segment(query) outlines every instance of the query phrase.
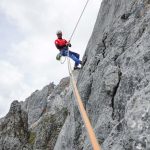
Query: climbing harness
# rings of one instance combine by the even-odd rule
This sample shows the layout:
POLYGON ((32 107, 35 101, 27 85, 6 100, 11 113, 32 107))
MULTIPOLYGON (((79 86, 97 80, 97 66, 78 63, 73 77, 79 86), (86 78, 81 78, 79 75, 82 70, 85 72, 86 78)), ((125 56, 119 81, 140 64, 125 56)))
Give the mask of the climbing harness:
MULTIPOLYGON (((71 62, 70 64, 69 53, 69 48, 68 50, 67 58, 68 62, 68 70, 70 77, 71 82, 73 91, 78 107, 79 110, 81 115, 87 131, 89 136, 89 138, 91 142, 93 149, 94 150, 101 150, 101 148, 98 142, 95 134, 90 122, 83 104, 78 90, 77 87, 74 77, 72 73, 71 62)), ((69 42, 70 42, 72 38, 79 23, 84 12, 87 5, 89 1, 90 0, 87 0, 87 1, 80 16, 74 29, 70 37, 69 42)))

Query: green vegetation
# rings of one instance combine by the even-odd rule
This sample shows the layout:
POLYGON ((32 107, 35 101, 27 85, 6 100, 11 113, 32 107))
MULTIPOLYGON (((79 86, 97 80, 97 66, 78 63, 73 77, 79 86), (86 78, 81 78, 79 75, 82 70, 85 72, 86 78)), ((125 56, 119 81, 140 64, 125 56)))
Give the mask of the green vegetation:
POLYGON ((33 145, 35 141, 36 135, 36 133, 34 132, 30 132, 29 141, 29 143, 33 145))

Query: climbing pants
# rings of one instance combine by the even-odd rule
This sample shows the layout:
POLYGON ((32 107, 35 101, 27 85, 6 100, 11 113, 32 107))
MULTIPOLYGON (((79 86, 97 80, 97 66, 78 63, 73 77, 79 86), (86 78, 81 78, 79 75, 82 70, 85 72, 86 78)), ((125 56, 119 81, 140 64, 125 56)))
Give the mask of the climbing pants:
MULTIPOLYGON (((73 52, 69 50, 69 57, 75 61, 75 66, 78 66, 79 65, 81 61, 79 59, 80 55, 77 53, 73 52)), ((61 49, 60 52, 62 56, 68 56, 68 50, 66 49, 61 49)))

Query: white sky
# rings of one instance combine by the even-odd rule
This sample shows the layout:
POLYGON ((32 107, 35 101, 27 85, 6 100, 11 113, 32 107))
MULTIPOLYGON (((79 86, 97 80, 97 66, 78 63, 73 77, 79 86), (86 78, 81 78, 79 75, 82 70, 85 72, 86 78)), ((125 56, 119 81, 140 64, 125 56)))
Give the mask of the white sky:
MULTIPOLYGON (((65 40, 69 38, 81 12, 87 0, 0 0, 0 117, 4 116, 9 110, 10 104, 13 100, 17 100, 21 101, 28 97, 33 92, 38 89, 40 89, 51 82, 58 84, 60 80, 64 77, 68 76, 67 68, 67 64, 61 65, 60 62, 56 61, 55 58, 58 51, 54 45, 54 41, 56 38, 55 34, 58 29, 62 29, 65 40)), ((82 57, 93 29, 100 6, 101 0, 90 0, 79 25, 72 40, 72 46, 71 50, 80 53, 82 59, 82 57)))

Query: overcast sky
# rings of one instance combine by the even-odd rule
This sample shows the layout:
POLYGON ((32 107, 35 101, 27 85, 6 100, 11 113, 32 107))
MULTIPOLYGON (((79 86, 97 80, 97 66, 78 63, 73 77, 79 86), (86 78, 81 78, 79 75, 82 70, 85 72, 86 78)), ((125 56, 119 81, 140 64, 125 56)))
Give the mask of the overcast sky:
MULTIPOLYGON (((54 41, 56 38, 55 32, 60 28, 63 32, 63 37, 67 39, 69 38, 80 14, 87 0, 0 0, 0 117, 4 116, 9 110, 10 104, 13 100, 24 100, 33 92, 38 89, 40 90, 44 86, 52 82, 58 84, 60 80, 64 77, 68 76, 67 64, 66 63, 62 65, 57 61, 55 59, 56 55, 58 52, 54 45, 54 41)), ((92 32, 100 6, 101 0, 90 0, 80 23, 78 27, 72 40, 72 46, 71 50, 80 53, 82 58, 85 51, 86 46, 92 32)))

